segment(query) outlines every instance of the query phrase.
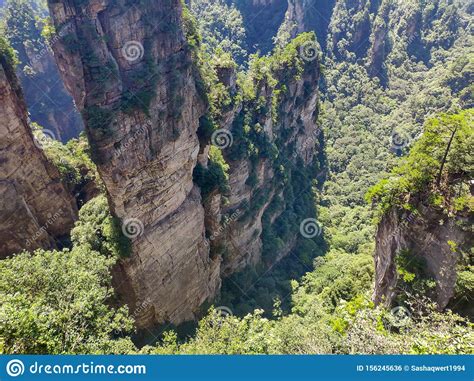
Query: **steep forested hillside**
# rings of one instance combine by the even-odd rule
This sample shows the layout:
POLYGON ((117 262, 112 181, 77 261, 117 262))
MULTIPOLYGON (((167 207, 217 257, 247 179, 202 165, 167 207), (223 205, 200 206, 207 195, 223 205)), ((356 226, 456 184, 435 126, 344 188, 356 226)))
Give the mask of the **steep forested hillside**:
MULTIPOLYGON (((59 69, 83 117, 87 134, 64 145, 56 141, 42 147, 47 159, 53 163, 81 209, 65 250, 25 252, 0 261, 0 350, 7 353, 288 353, 297 354, 320 353, 474 353, 473 300, 474 296, 473 211, 474 46, 472 5, 469 1, 367 0, 205 0, 157 2, 120 1, 88 7, 89 1, 49 1, 52 22, 43 24, 43 35, 60 36, 52 46, 59 69), (11 288, 17 275, 29 274, 11 288), (63 338, 64 326, 74 335, 63 338)), ((6 19, 7 36, 22 62, 22 51, 14 45, 19 31, 32 40, 38 38, 36 26, 25 31, 6 19)), ((28 7, 24 1, 10 0, 10 7, 28 7)))
POLYGON ((19 62, 16 69, 23 89, 31 121, 37 123, 42 126, 47 137, 65 142, 78 136, 83 128, 83 123, 70 95, 66 90, 58 72, 50 46, 56 42, 53 31, 48 23, 46 3, 40 1, 26 0, 13 0, 7 2, 0 10, 0 29, 16 52, 19 62))

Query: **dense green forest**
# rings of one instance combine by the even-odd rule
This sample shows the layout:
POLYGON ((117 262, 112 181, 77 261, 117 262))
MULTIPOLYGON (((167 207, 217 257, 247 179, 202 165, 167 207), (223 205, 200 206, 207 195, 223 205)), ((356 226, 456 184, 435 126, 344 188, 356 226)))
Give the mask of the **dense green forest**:
MULTIPOLYGON (((160 326, 160 334, 144 346, 136 344, 133 313, 125 306, 119 307, 113 292, 111 270, 118 259, 129 256, 130 241, 121 233, 119 223, 110 213, 107 199, 84 135, 65 144, 55 141, 44 147, 45 155, 57 166, 64 181, 79 194, 92 183, 97 184, 93 199, 79 195, 80 213, 65 250, 25 252, 0 261, 0 353, 14 353, 277 354, 392 354, 473 353, 474 327, 469 306, 474 295, 473 249, 459 249, 461 256, 453 304, 441 312, 430 295, 434 285, 405 253, 398 259, 399 291, 394 305, 373 304, 375 234, 382 217, 394 209, 415 212, 421 200, 452 221, 461 215, 472 222, 473 200, 472 196, 474 105, 474 58, 472 10, 449 1, 436 1, 437 8, 425 2, 408 2, 404 8, 395 0, 381 0, 376 14, 368 2, 358 10, 350 7, 347 1, 337 1, 328 28, 317 28, 292 38, 275 19, 268 19, 272 36, 259 34, 260 25, 249 26, 250 5, 247 1, 197 0, 185 12, 185 29, 210 107, 198 130, 199 139, 208 139, 217 128, 222 115, 240 101, 243 105, 241 130, 234 129, 235 142, 228 159, 263 156, 276 161, 278 181, 285 182, 284 195, 292 210, 267 229, 263 241, 263 259, 268 259, 282 246, 289 231, 298 231, 300 218, 309 211, 316 217, 324 235, 313 240, 302 240, 288 256, 273 266, 250 266, 226 279, 215 305, 204 311, 196 327, 160 326), (255 88, 263 78, 283 93, 284 79, 279 69, 291 67, 297 77, 306 63, 300 56, 301 47, 310 42, 321 59, 322 78, 316 123, 324 135, 316 167, 305 170, 278 162, 278 153, 286 147, 268 143, 260 129, 249 127, 259 107, 255 88), (364 19, 385 30, 386 47, 380 62, 375 62, 369 45, 377 37, 374 31, 363 44, 354 44, 353 37, 364 19), (236 70, 236 92, 231 94, 218 80, 218 71, 223 68, 236 70), (418 10, 422 21, 414 35, 408 35, 406 26, 418 10), (300 189, 302 176, 312 178, 314 187, 305 193, 300 189), (393 311, 402 308, 402 317, 393 311)), ((208 168, 197 166, 193 174, 204 198, 217 189, 226 195, 229 167, 219 149, 211 148, 208 168)), ((41 38, 28 22, 9 29, 7 11, 6 39, 0 39, 0 53, 21 58, 14 38, 41 38)), ((42 128, 33 122, 32 127, 37 134, 42 128)), ((10 0, 11 7, 24 1, 10 0)), ((472 235, 472 224, 464 229, 472 235)))

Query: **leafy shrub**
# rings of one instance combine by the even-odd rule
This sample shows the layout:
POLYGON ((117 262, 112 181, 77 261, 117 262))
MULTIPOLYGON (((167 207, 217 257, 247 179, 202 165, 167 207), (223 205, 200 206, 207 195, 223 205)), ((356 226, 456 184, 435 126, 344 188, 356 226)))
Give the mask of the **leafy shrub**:
POLYGON ((129 353, 137 350, 129 339, 114 340, 114 331, 130 332, 133 328, 126 306, 115 310, 106 303, 114 297, 111 285, 110 268, 115 260, 106 257, 85 245, 72 250, 56 251, 37 250, 33 253, 22 253, 11 258, 0 261, 0 352, 10 354, 114 353, 129 353), (19 276, 19 274, 28 274, 28 276, 19 276))
POLYGON ((106 197, 102 195, 93 199, 84 205, 79 212, 79 218, 71 232, 71 238, 74 245, 79 247, 84 246, 89 247, 107 257, 126 257, 130 256, 131 246, 130 240, 122 233, 120 222, 115 218, 110 215, 108 203, 106 197))
POLYGON ((224 158, 220 149, 214 146, 210 146, 208 167, 204 168, 199 162, 194 170, 193 177, 194 181, 200 188, 204 199, 215 190, 219 190, 220 193, 227 194, 229 190, 228 183, 228 175, 229 165, 226 163, 224 158))

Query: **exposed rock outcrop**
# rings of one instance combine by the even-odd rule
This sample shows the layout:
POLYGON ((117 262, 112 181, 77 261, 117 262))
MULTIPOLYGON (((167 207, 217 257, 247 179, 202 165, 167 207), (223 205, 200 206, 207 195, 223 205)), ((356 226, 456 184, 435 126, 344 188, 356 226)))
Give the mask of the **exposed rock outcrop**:
POLYGON ((410 212, 393 209, 384 216, 378 227, 376 239, 375 266, 376 268, 374 298, 375 303, 391 304, 397 294, 397 286, 400 276, 397 270, 397 256, 404 254, 410 258, 409 264, 413 265, 417 261, 421 263, 425 276, 434 280, 436 284, 433 296, 441 309, 445 308, 454 296, 457 277, 457 265, 466 259, 461 257, 461 252, 469 252, 472 247, 473 241, 472 234, 465 228, 472 225, 472 221, 466 216, 458 216, 454 218, 449 218, 441 212, 432 207, 420 205, 416 214, 410 212))
MULTIPOLYGON (((313 60, 306 62, 303 75, 299 76, 288 74, 293 69, 284 66, 276 70, 273 74, 280 85, 286 88, 280 95, 275 107, 274 98, 279 91, 268 83, 265 79, 256 84, 256 99, 265 103, 258 106, 251 101, 245 101, 236 105, 229 111, 223 114, 218 122, 219 128, 230 131, 235 139, 232 146, 222 150, 229 167, 229 193, 218 201, 213 193, 206 204, 206 214, 212 223, 206 225, 212 249, 223 257, 221 269, 224 277, 242 269, 249 265, 253 266, 261 262, 265 249, 264 237, 269 235, 268 226, 285 213, 289 213, 293 206, 291 200, 286 199, 288 177, 295 177, 316 163, 315 156, 321 151, 320 142, 321 134, 316 124, 318 108, 319 61, 316 54, 313 60), (278 151, 276 158, 269 154, 251 158, 241 154, 241 150, 245 143, 240 137, 245 119, 250 124, 254 123, 257 131, 260 127, 269 144, 278 151), (247 110, 253 110, 258 108, 264 111, 256 113, 250 122, 247 110), (281 171, 286 171, 287 175, 282 175, 281 171), (215 205, 222 201, 220 207, 215 205)), ((263 258, 265 265, 270 266, 287 254, 295 246, 297 233, 292 232, 285 237, 285 247, 275 249, 271 259, 263 258)), ((311 179, 306 177, 301 185, 307 193, 311 192, 311 179)), ((297 53, 301 54, 302 47, 297 53)))
MULTIPOLYGON (((50 1, 51 14, 58 29, 67 28, 70 32, 55 45, 55 55, 67 86, 83 114, 95 162, 106 187, 113 214, 121 220, 125 231, 132 239, 131 258, 121 260, 114 272, 115 287, 132 310, 146 302, 147 310, 136 319, 140 329, 168 321, 176 324, 195 318, 200 306, 216 296, 220 288, 221 278, 261 261, 264 243, 265 221, 273 221, 286 212, 292 216, 292 230, 299 224, 291 209, 296 207, 285 200, 287 183, 315 161, 320 135, 316 125, 318 93, 319 63, 317 56, 297 60, 302 68, 279 66, 272 74, 281 86, 278 90, 266 78, 255 84, 256 96, 252 101, 238 101, 220 114, 219 127, 233 132, 236 140, 232 150, 222 150, 229 167, 229 194, 213 192, 202 200, 199 189, 193 182, 193 171, 197 163, 207 169, 209 148, 207 141, 200 143, 196 132, 207 106, 198 94, 190 47, 183 33, 181 1, 133 5, 129 2, 89 1, 80 6, 71 0, 50 1), (259 108, 252 113, 262 152, 257 159, 239 155, 240 149, 251 143, 240 141, 245 113, 259 108)), ((233 97, 239 91, 235 73, 229 68, 219 68, 216 75, 233 97)), ((296 231, 286 232, 288 241, 282 250, 274 250, 276 260, 290 251, 295 242, 296 231)), ((307 194, 311 193, 311 178, 301 178, 301 187, 307 194)), ((293 46, 292 54, 302 52, 293 46)))
POLYGON ((316 34, 319 43, 324 51, 326 48, 326 44, 328 36, 328 30, 336 0, 288 0, 288 8, 285 17, 285 23, 284 27, 288 28, 291 32, 292 37, 294 37, 300 33, 313 30, 316 34))
POLYGON ((132 253, 130 259, 122 260, 115 272, 115 285, 123 299, 133 309, 147 300, 147 311, 136 318, 138 327, 148 327, 167 321, 177 324, 194 318, 197 310, 205 301, 214 297, 220 285, 220 258, 210 258, 204 231, 204 214, 199 191, 193 183, 192 175, 199 151, 199 143, 196 133, 200 116, 204 113, 205 105, 197 94, 190 49, 183 32, 181 2, 177 0, 162 2, 99 1, 93 0, 80 3, 71 0, 49 1, 51 15, 58 30, 68 28, 69 32, 54 46, 56 58, 67 86, 84 116, 88 136, 100 174, 106 187, 113 214, 121 220, 125 231, 132 239, 132 253))
POLYGON ((27 112, 22 93, 11 62, 6 54, 0 53, 0 192, 2 196, 0 200, 0 259, 25 249, 32 250, 39 248, 56 248, 56 239, 68 234, 77 216, 77 211, 73 197, 61 182, 58 170, 46 159, 39 142, 34 139, 27 121, 27 112))

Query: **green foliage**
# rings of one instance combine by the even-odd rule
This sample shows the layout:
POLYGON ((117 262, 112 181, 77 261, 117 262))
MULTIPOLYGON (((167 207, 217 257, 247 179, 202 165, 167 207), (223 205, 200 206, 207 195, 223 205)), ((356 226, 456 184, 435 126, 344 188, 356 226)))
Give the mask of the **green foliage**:
POLYGON ((270 112, 274 123, 278 123, 278 108, 282 95, 287 92, 287 84, 301 76, 305 68, 305 62, 301 56, 301 46, 308 42, 315 42, 314 33, 302 33, 283 48, 276 48, 271 56, 260 57, 256 55, 251 56, 247 73, 237 76, 238 91, 237 100, 243 103, 242 111, 234 120, 232 128, 235 144, 228 150, 229 159, 234 160, 240 160, 246 157, 258 157, 276 159, 278 155, 278 148, 269 141, 268 137, 260 123, 261 116, 267 116, 270 112), (268 98, 268 91, 272 96, 268 98))
POLYGON ((136 110, 141 110, 149 117, 149 107, 152 100, 155 95, 155 90, 159 77, 159 69, 150 56, 149 50, 144 47, 145 55, 142 65, 138 68, 133 69, 128 75, 128 77, 126 81, 127 85, 123 92, 120 106, 120 110, 128 114, 132 114, 136 110))
MULTIPOLYGON (((93 182, 98 185, 101 181, 95 165, 92 161, 90 155, 90 148, 83 132, 78 139, 71 139, 68 143, 64 144, 52 139, 48 140, 43 146, 43 150, 48 158, 59 170, 62 180, 78 192, 89 182, 93 182)), ((34 123, 32 123, 33 134, 38 130, 41 134, 41 127, 34 123)))
POLYGON ((129 257, 131 250, 131 244, 129 239, 123 235, 119 221, 110 215, 108 202, 105 196, 101 195, 93 199, 84 205, 79 212, 79 218, 71 232, 71 238, 75 247, 89 247, 93 250, 107 257, 129 257))
MULTIPOLYGON (((218 51, 229 53, 232 57, 239 65, 243 64, 246 58, 247 54, 245 47, 245 31, 241 14, 233 5, 229 5, 223 0, 196 0, 191 2, 191 12, 195 15, 204 47, 208 54, 212 56, 218 51)), ((195 36, 198 33, 194 32, 195 36)))
MULTIPOLYGON (((470 152, 474 143, 473 124, 474 110, 472 109, 456 114, 443 114, 427 122, 424 133, 411 150, 409 155, 403 159, 401 164, 394 168, 388 178, 381 181, 368 191, 367 198, 368 200, 379 204, 382 214, 394 206, 402 207, 420 193, 425 193, 431 189, 441 191, 443 205, 450 209, 449 196, 452 192, 452 188, 455 182, 469 181, 474 170, 473 156, 470 152), (435 184, 438 176, 443 183, 435 184)), ((436 203, 441 205, 441 200, 436 203)), ((459 204, 455 207, 459 208, 459 204)))
POLYGON ((204 200, 214 191, 217 190, 224 195, 229 192, 228 181, 229 176, 228 175, 229 165, 226 163, 224 158, 220 149, 214 146, 210 146, 209 155, 208 167, 204 168, 201 164, 198 163, 194 170, 193 176, 194 182, 200 187, 204 200))
POLYGON ((420 297, 410 300, 407 309, 413 311, 403 327, 398 327, 396 317, 389 311, 381 307, 375 308, 367 297, 359 296, 348 302, 341 302, 336 309, 330 312, 317 299, 304 314, 294 313, 288 316, 281 316, 276 309, 276 319, 270 320, 262 316, 264 311, 258 310, 241 318, 230 316, 223 316, 217 311, 212 309, 206 318, 201 320, 196 335, 183 344, 177 343, 177 336, 169 331, 158 346, 142 348, 142 353, 171 354, 328 354, 472 354, 473 327, 471 323, 449 311, 442 313, 438 312, 435 305, 420 297))
POLYGON ((315 261, 315 270, 304 277, 302 284, 293 294, 294 312, 304 314, 311 310, 313 304, 322 304, 330 311, 334 310, 342 301, 348 302, 360 295, 366 294, 372 286, 372 281, 374 273, 372 256, 369 254, 361 254, 355 255, 346 253, 339 251, 332 251, 324 257, 317 258, 315 261))
POLYGON ((472 295, 474 295, 474 266, 468 266, 464 269, 460 269, 457 273, 456 290, 456 299, 467 302, 471 301, 472 295))
POLYGON ((421 296, 417 295, 418 300, 411 299, 406 309, 411 312, 410 316, 402 327, 397 326, 397 321, 390 312, 381 308, 360 310, 348 323, 340 349, 341 353, 363 354, 472 354, 473 327, 471 323, 450 311, 440 313, 434 304, 425 299, 421 296))
POLYGON ((7 41, 7 40, 2 37, 0 37, 0 58, 2 61, 5 60, 5 63, 11 67, 15 67, 18 63, 15 53, 13 49, 7 41))
MULTIPOLYGON (((364 195, 379 204, 382 213, 394 205, 411 209, 413 200, 428 189, 432 196, 425 200, 452 213, 464 213, 473 204, 468 181, 472 178, 472 110, 458 111, 472 106, 472 49, 462 32, 458 11, 450 2, 412 2, 402 9, 398 1, 382 1, 380 15, 374 19, 375 2, 338 1, 330 24, 323 90, 324 103, 318 121, 326 138, 327 172, 318 172, 318 165, 308 168, 288 161, 290 150, 284 139, 291 131, 281 124, 280 100, 290 98, 297 107, 306 99, 291 99, 290 84, 320 69, 319 60, 308 63, 300 54, 307 44, 318 46, 314 33, 304 33, 291 40, 292 26, 282 29, 272 55, 250 55, 247 70, 238 72, 236 88, 225 83, 239 66, 247 67, 243 20, 237 8, 222 0, 196 0, 182 10, 186 40, 184 57, 192 56, 192 62, 178 62, 192 67, 196 87, 210 109, 201 119, 198 134, 204 147, 228 110, 242 106, 232 125, 234 144, 223 153, 216 147, 210 148, 208 168, 197 165, 193 175, 205 198, 213 192, 228 193, 228 161, 247 160, 251 166, 247 184, 254 191, 243 219, 253 217, 269 202, 262 219, 263 264, 232 275, 223 286, 219 303, 230 306, 238 316, 223 317, 213 309, 200 323, 196 335, 180 344, 174 332, 166 332, 159 346, 143 348, 142 353, 217 353, 222 354, 259 353, 472 353, 473 324, 449 311, 441 313, 421 295, 429 293, 432 285, 415 253, 401 252, 396 259, 401 291, 398 301, 413 313, 407 326, 394 326, 390 310, 374 306, 368 296, 373 285, 373 211, 364 203, 364 195), (371 62, 365 54, 376 36, 367 39, 362 32, 372 24, 389 29, 382 62, 371 62), (301 239, 291 242, 304 218, 315 215, 323 227, 327 244, 321 239, 301 239), (259 184, 257 169, 262 159, 273 163, 274 184, 259 184), (271 142, 261 122, 270 116, 280 137, 271 142), (408 138, 408 147, 393 147, 390 137, 395 132, 408 138), (326 178, 315 212, 315 189, 305 189, 317 175, 314 188, 326 178), (294 249, 269 270, 279 252, 294 244, 294 249), (407 34, 412 18, 420 22, 415 37, 407 34), (445 112, 427 122, 427 114, 445 112), (300 281, 290 281, 309 271, 300 281), (417 139, 425 123, 425 133, 417 139)), ((71 235, 74 248, 69 251, 38 251, 33 255, 24 253, 0 262, 0 350, 7 353, 118 353, 136 351, 129 340, 114 340, 114 332, 130 332, 132 323, 124 309, 112 310, 110 268, 118 257, 127 256, 131 243, 122 235, 119 222, 110 215, 106 196, 99 196, 83 206, 71 235)), ((184 82, 174 58, 157 68, 149 60, 126 75, 120 111, 131 114, 140 109, 147 114, 154 86, 162 69, 168 74, 171 118, 179 119, 182 100, 178 90, 184 82)), ((98 178, 82 138, 64 146, 54 143, 44 149, 66 179, 74 185, 98 178)), ((110 137, 110 123, 116 111, 93 106, 83 110, 94 141, 110 137)), ((30 35, 40 39, 54 32, 47 26, 42 36, 37 36, 37 18, 28 10, 23 26, 10 19, 12 37, 21 48, 30 35)), ((456 300, 468 304, 473 291, 472 266, 459 267, 456 289, 456 300)), ((82 57, 89 67, 101 66, 94 75, 103 92, 109 75, 117 68, 102 64, 91 50, 82 57)), ((83 46, 67 36, 63 40, 70 52, 79 52, 83 46)), ((0 38, 0 53, 12 64, 13 53, 0 38)), ((160 24, 161 31, 172 34, 179 26, 172 22, 160 24)), ((237 1, 245 16, 255 6, 249 1, 237 1)), ((311 94, 313 83, 304 82, 305 94, 311 94)), ((455 253, 466 255, 456 244, 450 244, 455 253)))
POLYGON ((127 308, 113 309, 107 303, 113 296, 109 271, 114 261, 94 251, 89 246, 81 246, 69 251, 49 251, 37 250, 34 254, 22 253, 11 258, 0 261, 0 352, 8 354, 16 354, 113 353, 130 353, 136 349, 129 339, 114 340, 114 331, 132 331, 132 321, 127 316, 127 308))
POLYGON ((216 129, 216 127, 210 115, 207 114, 200 117, 199 122, 199 126, 197 132, 200 141, 209 142, 212 135, 212 134, 216 129))
POLYGON ((27 47, 29 50, 29 54, 38 54, 46 47, 45 42, 41 34, 42 19, 46 13, 46 9, 35 1, 25 0, 7 0, 4 8, 2 12, 1 29, 4 29, 5 37, 13 48, 17 51, 22 68, 29 63, 27 52, 27 47))

